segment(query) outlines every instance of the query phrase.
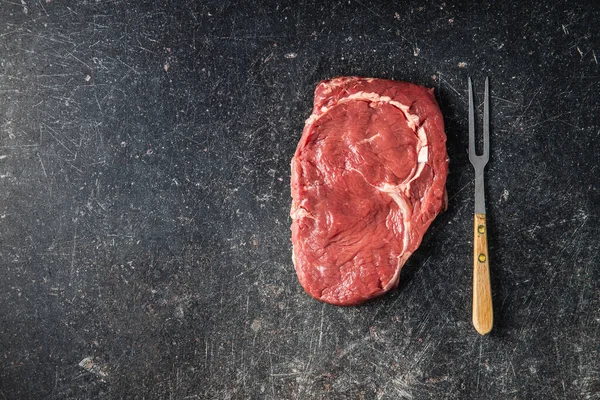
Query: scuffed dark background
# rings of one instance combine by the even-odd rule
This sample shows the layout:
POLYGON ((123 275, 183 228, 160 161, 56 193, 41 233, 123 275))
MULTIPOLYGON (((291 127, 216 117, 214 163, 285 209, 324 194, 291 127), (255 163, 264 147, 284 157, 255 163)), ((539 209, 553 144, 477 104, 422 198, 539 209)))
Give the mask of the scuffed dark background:
POLYGON ((0 12, 0 399, 463 399, 600 398, 599 172, 600 8, 597 2, 507 1, 476 5, 466 2, 377 2, 370 0, 322 2, 234 2, 2 0, 0 12), (438 218, 403 271, 399 289, 362 307, 340 309, 310 299, 298 284, 292 267, 289 225, 289 163, 312 103, 312 91, 319 80, 347 74, 392 78, 434 87, 446 121, 451 173, 448 180, 449 210, 438 218), (473 174, 466 154, 466 76, 473 76, 480 99, 485 75, 492 76, 492 155, 486 174, 495 322, 491 335, 479 338, 470 323, 473 174))

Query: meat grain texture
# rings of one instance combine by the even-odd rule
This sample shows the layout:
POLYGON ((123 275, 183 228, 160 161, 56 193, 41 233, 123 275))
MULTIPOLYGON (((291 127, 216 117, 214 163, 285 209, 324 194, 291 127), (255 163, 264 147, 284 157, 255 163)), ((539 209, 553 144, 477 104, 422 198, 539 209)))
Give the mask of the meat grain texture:
POLYGON ((445 184, 448 172, 448 161, 443 120, 432 89, 404 82, 370 78, 342 77, 321 82, 315 89, 313 114, 308 118, 291 164, 292 224, 293 260, 300 283, 309 294, 318 300, 337 305, 356 305, 380 295, 397 286, 401 269, 410 256, 419 246, 426 230, 446 204, 445 184))

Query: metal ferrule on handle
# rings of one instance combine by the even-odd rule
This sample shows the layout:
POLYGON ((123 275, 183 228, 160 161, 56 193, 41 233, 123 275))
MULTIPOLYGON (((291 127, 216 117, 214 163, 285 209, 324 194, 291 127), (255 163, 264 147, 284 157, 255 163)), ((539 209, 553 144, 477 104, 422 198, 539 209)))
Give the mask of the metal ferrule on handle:
POLYGON ((475 205, 474 210, 475 214, 481 214, 486 215, 485 205, 484 184, 484 177, 483 168, 475 171, 475 205))

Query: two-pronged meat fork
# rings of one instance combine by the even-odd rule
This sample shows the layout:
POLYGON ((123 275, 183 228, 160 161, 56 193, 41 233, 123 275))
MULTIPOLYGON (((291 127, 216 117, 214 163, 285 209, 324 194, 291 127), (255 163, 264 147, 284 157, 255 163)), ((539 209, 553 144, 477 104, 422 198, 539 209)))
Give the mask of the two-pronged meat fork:
POLYGON ((476 154, 475 141, 475 124, 472 79, 468 78, 469 99, 469 159, 475 170, 474 242, 473 273, 473 286, 472 323, 479 334, 484 335, 491 331, 493 323, 493 314, 487 241, 487 233, 484 188, 484 170, 489 158, 489 78, 486 78, 485 85, 483 128, 483 152, 480 156, 476 154))

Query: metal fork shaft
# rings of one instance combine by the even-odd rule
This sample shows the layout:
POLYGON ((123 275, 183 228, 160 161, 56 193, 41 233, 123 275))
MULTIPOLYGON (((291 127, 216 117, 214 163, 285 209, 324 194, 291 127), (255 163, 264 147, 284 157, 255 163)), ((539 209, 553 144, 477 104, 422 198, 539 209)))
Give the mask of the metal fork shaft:
POLYGON ((474 210, 475 214, 486 214, 485 206, 484 183, 484 167, 479 168, 475 168, 475 205, 474 210))

